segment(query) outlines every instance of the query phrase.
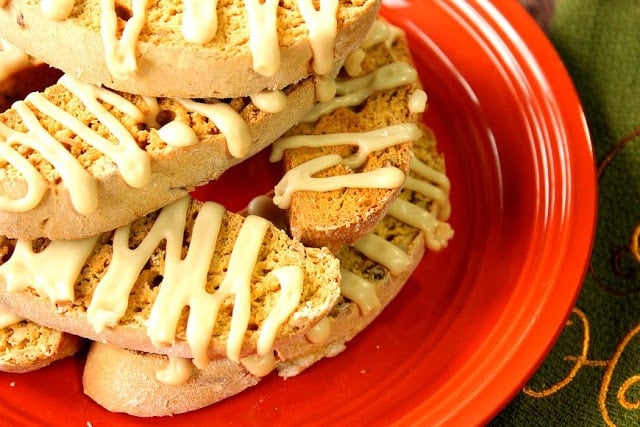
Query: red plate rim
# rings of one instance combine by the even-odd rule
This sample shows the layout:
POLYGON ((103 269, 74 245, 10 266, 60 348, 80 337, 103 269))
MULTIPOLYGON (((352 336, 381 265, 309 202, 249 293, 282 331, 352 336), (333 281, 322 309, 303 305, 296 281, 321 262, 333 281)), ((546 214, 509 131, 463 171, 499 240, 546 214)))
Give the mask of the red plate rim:
MULTIPOLYGON (((397 424, 443 424, 458 425, 462 422, 486 421, 496 414, 518 391, 535 371, 555 342, 579 294, 593 243, 596 219, 597 201, 595 166, 586 120, 573 84, 562 62, 550 42, 537 25, 516 2, 455 1, 435 1, 436 7, 429 7, 418 2, 387 1, 382 13, 392 22, 407 28, 411 36, 440 49, 446 61, 456 61, 444 53, 455 50, 455 41, 431 38, 429 29, 435 18, 428 18, 435 10, 458 22, 492 60, 502 77, 511 83, 515 96, 521 100, 519 106, 530 125, 530 138, 538 143, 536 154, 540 195, 535 228, 539 235, 533 236, 521 277, 522 283, 514 284, 515 291, 492 332, 478 348, 473 357, 427 400, 404 415, 397 424), (570 252, 570 262, 565 262, 570 252)), ((486 90, 486 83, 479 82, 477 75, 463 73, 458 77, 479 100, 491 95, 476 92, 486 90)), ((436 29, 436 34, 452 35, 436 29)), ((453 62, 450 67, 458 70, 459 66, 453 62)))

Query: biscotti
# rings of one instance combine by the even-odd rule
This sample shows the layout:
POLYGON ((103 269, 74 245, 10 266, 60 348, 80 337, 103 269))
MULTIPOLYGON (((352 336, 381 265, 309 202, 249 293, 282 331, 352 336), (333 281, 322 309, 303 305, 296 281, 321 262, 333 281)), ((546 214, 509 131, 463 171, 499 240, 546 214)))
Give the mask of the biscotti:
POLYGON ((378 15, 380 0, 324 0, 318 9, 312 0, 292 1, 225 0, 205 2, 193 2, 181 0, 163 0, 152 3, 132 1, 101 2, 97 0, 76 0, 72 2, 33 2, 26 0, 2 1, 0 9, 0 36, 38 59, 64 71, 85 82, 113 88, 125 92, 153 96, 191 98, 201 97, 232 98, 255 95, 265 90, 279 90, 314 75, 324 76, 335 72, 350 52, 355 50, 378 15))
POLYGON ((341 298, 328 315, 315 325, 313 329, 283 345, 275 345, 273 359, 270 364, 256 364, 249 356, 237 364, 225 359, 212 360, 204 370, 195 369, 190 362, 155 354, 136 352, 95 342, 89 351, 83 375, 83 386, 86 394, 109 410, 144 417, 170 415, 190 411, 210 405, 257 384, 261 378, 273 370, 285 378, 297 375, 324 357, 336 356, 345 349, 345 344, 372 322, 401 289, 427 250, 440 250, 446 246, 453 233, 447 221, 450 212, 448 179, 444 173, 444 159, 437 152, 434 138, 430 130, 423 128, 424 135, 415 144, 416 157, 408 184, 393 208, 371 234, 352 247, 344 247, 338 254, 342 271, 341 298))
POLYGON ((33 322, 16 316, 0 309, 0 371, 14 373, 25 373, 40 369, 60 360, 72 356, 85 347, 86 341, 79 337, 41 326, 33 322))
POLYGON ((315 104, 314 82, 306 80, 285 89, 286 101, 278 112, 266 113, 244 98, 223 102, 215 100, 202 101, 167 98, 159 99, 115 92, 79 81, 65 74, 57 84, 40 93, 32 93, 0 115, 0 150, 3 161, 0 166, 0 234, 17 238, 77 239, 87 237, 125 225, 186 195, 196 186, 218 177, 221 173, 263 149, 299 120, 315 104))
POLYGON ((290 233, 308 246, 325 246, 335 251, 344 244, 351 244, 372 230, 380 221, 399 193, 410 166, 412 143, 420 137, 419 122, 426 107, 426 95, 422 89, 404 36, 382 21, 377 21, 367 36, 372 42, 366 43, 357 67, 352 63, 345 66, 336 83, 337 95, 334 99, 316 104, 308 115, 273 145, 271 161, 283 159, 284 177, 275 188, 275 201, 277 205, 288 210, 290 233))
POLYGON ((0 247, 11 256, 0 266, 0 304, 13 313, 54 329, 132 349, 192 358, 198 366, 204 366, 210 358, 226 357, 237 361, 242 355, 269 352, 272 345, 289 340, 309 329, 332 308, 339 295, 340 274, 338 260, 325 249, 306 248, 264 219, 256 216, 243 217, 229 212, 216 202, 201 202, 185 197, 114 232, 76 241, 19 240, 15 242, 6 238, 0 247))

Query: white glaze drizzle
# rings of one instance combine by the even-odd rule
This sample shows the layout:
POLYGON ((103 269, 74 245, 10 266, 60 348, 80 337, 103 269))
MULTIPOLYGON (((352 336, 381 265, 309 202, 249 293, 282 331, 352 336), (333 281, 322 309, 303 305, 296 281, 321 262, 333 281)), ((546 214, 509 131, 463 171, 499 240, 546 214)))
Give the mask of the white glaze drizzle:
POLYGON ((274 269, 272 273, 281 285, 280 296, 275 306, 269 313, 267 317, 264 321, 257 342, 257 355, 264 356, 270 352, 273 346, 278 329, 294 311, 299 304, 302 291, 302 286, 304 279, 304 271, 298 266, 287 266, 274 269))
POLYGON ((287 209, 290 205, 293 193, 300 191, 308 191, 323 192, 347 188, 369 188, 390 189, 400 187, 405 179, 404 173, 396 167, 384 167, 368 171, 336 176, 322 177, 312 177, 316 173, 340 164, 343 160, 341 156, 336 154, 330 154, 315 158, 287 171, 283 177, 275 187, 274 203, 282 209, 287 209))
POLYGON ((167 363, 165 367, 156 371, 155 376, 157 381, 163 384, 173 386, 185 384, 190 379, 193 372, 193 365, 190 359, 172 356, 167 356, 167 363))
POLYGON ((278 44, 277 25, 277 16, 278 0, 244 0, 248 17, 249 43, 253 59, 253 69, 258 73, 265 76, 272 76, 280 69, 280 53, 278 44))
POLYGON ((251 96, 250 99, 255 106, 262 111, 269 113, 277 113, 282 111, 286 107, 287 99, 283 91, 279 90, 269 91, 271 90, 266 90, 251 96))
POLYGON ((437 170, 418 159, 414 157, 411 162, 411 170, 420 176, 422 179, 410 177, 405 184, 406 189, 420 193, 432 199, 437 203, 438 209, 437 217, 443 221, 448 220, 451 212, 451 206, 449 197, 451 184, 449 179, 446 174, 437 170))
POLYGON ((402 143, 417 140, 422 134, 417 125, 412 123, 402 123, 364 132, 350 132, 314 135, 299 135, 281 138, 272 145, 272 150, 269 161, 274 162, 282 160, 285 150, 303 147, 325 147, 347 145, 354 145, 359 148, 354 154, 342 160, 344 164, 353 169, 360 167, 371 153, 402 143))
POLYGON ((184 10, 182 20, 182 32, 185 39, 190 42, 200 44, 205 44, 213 39, 217 31, 217 0, 184 0, 184 10))
POLYGON ((211 120, 220 131, 226 138, 229 152, 234 158, 243 158, 247 153, 252 142, 252 138, 247 124, 242 118, 232 107, 227 104, 222 102, 202 103, 187 99, 177 99, 187 110, 201 114, 211 120))
MULTIPOLYGON (((11 133, 7 139, 8 145, 16 142, 40 152, 56 169, 68 188, 73 206, 79 212, 86 215, 94 212, 98 205, 97 196, 97 183, 94 177, 90 175, 62 145, 42 127, 36 116, 23 100, 13 103, 13 109, 18 113, 29 132, 25 134, 17 132, 11 133)), ((30 188, 32 183, 28 183, 30 188)))
POLYGON ((4 195, 0 195, 0 206, 7 210, 15 212, 26 212, 38 205, 48 188, 48 184, 32 163, 12 148, 10 144, 15 142, 28 146, 29 140, 26 134, 19 133, 15 133, 10 129, 0 122, 0 156, 15 167, 25 178, 28 183, 25 194, 18 198, 11 198, 4 195))
POLYGON ((375 92, 394 88, 417 81, 417 73, 414 67, 404 62, 393 62, 383 66, 364 76, 340 81, 336 81, 336 96, 329 101, 317 103, 303 119, 304 122, 316 122, 321 116, 329 113, 340 107, 349 107, 359 105, 367 98, 375 92))
POLYGON ((240 361, 243 367, 253 375, 260 377, 266 376, 268 374, 275 368, 275 356, 272 350, 266 354, 262 356, 258 355, 252 355, 241 358, 240 361))
POLYGON ((359 76, 362 72, 362 62, 366 55, 365 51, 362 49, 357 49, 348 55, 343 66, 345 71, 350 77, 354 77, 359 76))
POLYGON ((309 38, 314 56, 313 65, 314 72, 320 75, 324 75, 330 72, 334 65, 334 52, 335 40, 337 33, 337 14, 338 0, 320 0, 318 11, 315 7, 312 0, 298 0, 298 6, 308 28, 309 38))
POLYGON ((390 271, 392 275, 397 275, 404 271, 410 263, 410 258, 404 251, 385 239, 375 234, 370 233, 357 240, 353 247, 370 259, 384 266, 390 271))
POLYGON ((418 139, 422 135, 416 124, 399 124, 363 133, 344 133, 317 135, 301 135, 282 138, 273 145, 270 161, 280 161, 285 150, 305 146, 333 146, 349 144, 357 145, 358 149, 354 154, 344 159, 336 154, 325 155, 305 162, 287 171, 283 177, 275 187, 274 203, 282 209, 287 209, 290 204, 292 195, 297 191, 328 191, 343 188, 378 188, 387 189, 399 187, 404 181, 404 174, 396 167, 385 167, 365 172, 327 177, 313 177, 314 174, 342 163, 353 170, 362 165, 370 153, 398 144, 418 139))
POLYGON ((381 19, 379 19, 374 22, 361 43, 360 46, 348 55, 345 61, 344 68, 348 75, 354 77, 360 75, 362 72, 361 64, 366 55, 365 50, 379 43, 386 42, 391 35, 391 31, 387 22, 381 19))
POLYGON ((320 344, 326 342, 330 336, 331 330, 331 322, 328 317, 324 317, 305 334, 306 338, 311 342, 316 344, 320 344))
MULTIPOLYGON (((341 292, 343 296, 351 300, 357 304, 362 316, 367 316, 381 309, 381 303, 377 295, 375 285, 371 282, 360 276, 346 269, 341 269, 341 292)), ((389 260, 384 262, 388 264, 389 260)))
POLYGON ((40 4, 41 10, 44 16, 50 19, 57 21, 61 21, 69 17, 71 13, 74 6, 75 0, 40 0, 40 4))
MULTIPOLYGON (((140 33, 147 18, 148 0, 132 0, 132 14, 126 23, 120 39, 116 38, 118 19, 115 0, 100 0, 101 11, 100 28, 107 68, 114 79, 125 80, 137 72, 136 49, 140 33)), ((280 68, 280 54, 277 30, 278 0, 245 0, 249 32, 249 45, 253 58, 253 70, 265 76, 273 76, 280 68)), ((312 0, 299 0, 297 4, 300 12, 307 26, 309 39, 313 55, 313 69, 316 74, 325 75, 333 69, 335 61, 334 52, 337 29, 337 18, 338 0, 321 0, 317 11, 312 0)), ((183 0, 184 6, 181 25, 182 35, 186 41, 203 45, 214 39, 218 28, 217 9, 217 0, 183 0)), ((74 5, 74 0, 43 0, 41 7, 44 15, 53 20, 63 20, 69 17, 74 5)))
POLYGON ((120 39, 117 39, 117 25, 118 19, 115 8, 115 0, 100 0, 101 8, 101 32, 107 67, 112 76, 116 79, 125 80, 134 74, 137 70, 136 47, 138 38, 144 24, 146 17, 146 9, 148 0, 132 0, 132 14, 130 18, 126 23, 120 39))
POLYGON ((427 99, 427 95, 425 91, 421 89, 415 89, 410 96, 408 102, 408 106, 409 112, 414 113, 423 113, 426 109, 427 99))
POLYGON ((393 202, 388 211, 388 214, 422 231, 425 237, 426 246, 432 250, 437 251, 447 246, 448 241, 453 237, 453 231, 450 224, 439 220, 428 211, 417 206, 403 199, 398 199, 393 202))
POLYGON ((158 135, 163 141, 172 146, 177 147, 183 147, 195 145, 199 142, 198 138, 193 128, 181 121, 173 120, 163 126, 158 131, 158 135))
POLYGON ((0 82, 1 82, 17 72, 29 66, 30 62, 28 55, 21 50, 9 43, 0 37, 0 82))
MULTIPOLYGON (((26 100, 35 99, 43 101, 37 104, 32 101, 39 109, 74 132, 89 144, 108 156, 117 166, 124 181, 129 185, 135 188, 141 188, 148 184, 151 178, 151 162, 149 154, 139 147, 131 134, 118 119, 110 113, 99 103, 98 98, 112 105, 138 121, 143 123, 142 117, 135 117, 136 113, 143 114, 137 108, 120 96, 108 90, 80 82, 67 75, 65 75, 58 81, 81 100, 85 107, 105 125, 118 141, 117 145, 112 143, 88 127, 75 117, 49 102, 42 94, 35 92, 28 96, 26 100)), ((52 145, 57 145, 55 139, 51 141, 52 145)))
POLYGON ((14 252, 9 260, 0 266, 0 276, 4 279, 8 292, 20 292, 32 288, 40 295, 45 296, 54 302, 73 302, 75 298, 74 291, 74 286, 82 268, 97 242, 97 236, 85 239, 75 240, 61 240, 51 241, 45 249, 36 253, 33 249, 33 242, 29 240, 18 240, 14 252))

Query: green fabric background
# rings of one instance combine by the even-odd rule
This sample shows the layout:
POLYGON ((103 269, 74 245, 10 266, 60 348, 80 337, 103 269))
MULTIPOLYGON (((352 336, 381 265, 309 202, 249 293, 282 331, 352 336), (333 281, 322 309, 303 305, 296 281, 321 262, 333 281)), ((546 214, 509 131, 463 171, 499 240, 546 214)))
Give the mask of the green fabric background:
POLYGON ((599 209, 595 243, 590 268, 576 306, 561 336, 549 356, 524 389, 490 424, 495 426, 510 425, 541 426, 640 426, 640 256, 637 252, 638 236, 633 233, 640 228, 640 0, 557 0, 554 12, 547 28, 549 37, 564 61, 583 103, 599 169, 598 181, 599 209))

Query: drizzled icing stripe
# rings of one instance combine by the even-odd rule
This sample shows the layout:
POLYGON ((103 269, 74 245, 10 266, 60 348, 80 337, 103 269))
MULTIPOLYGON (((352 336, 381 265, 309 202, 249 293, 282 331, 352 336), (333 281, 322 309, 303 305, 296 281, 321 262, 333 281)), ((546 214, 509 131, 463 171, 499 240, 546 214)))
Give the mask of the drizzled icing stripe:
MULTIPOLYGON (((0 82, 17 72, 27 67, 30 63, 28 55, 21 50, 1 38, 0 39, 0 82)), ((1 4, 4 0, 0 0, 1 4)))
POLYGON ((338 0, 320 0, 320 5, 317 11, 311 0, 298 0, 298 6, 308 28, 309 36, 314 56, 313 65, 314 72, 320 75, 326 75, 333 67, 333 52, 337 30, 337 24, 336 17, 338 4, 338 0))
POLYGON ((312 176, 323 170, 336 166, 342 162, 343 158, 335 153, 315 158, 287 171, 281 180, 274 188, 275 192, 273 200, 276 205, 282 209, 287 209, 290 205, 293 193, 300 191, 308 191, 323 192, 345 188, 369 188, 390 189, 400 187, 405 179, 404 173, 396 167, 384 167, 369 171, 350 174, 318 178, 312 176))
POLYGON ((124 80, 137 72, 136 46, 138 38, 144 24, 146 17, 147 0, 132 0, 132 16, 126 23, 120 39, 117 38, 117 33, 118 19, 115 7, 115 0, 100 0, 101 8, 101 31, 107 66, 112 76, 117 79, 124 80))
POLYGON ((205 44, 214 38, 217 31, 217 0, 184 0, 184 9, 181 29, 184 37, 187 41, 198 44, 205 44))
MULTIPOLYGON (((13 165, 26 179, 28 183, 25 194, 22 197, 14 199, 0 194, 0 205, 7 210, 18 212, 25 212, 31 210, 37 205, 44 195, 48 188, 48 184, 32 164, 9 145, 11 143, 6 139, 12 133, 11 129, 0 123, 0 156, 13 165)), ((16 134, 12 136, 12 141, 24 144, 27 140, 26 135, 22 134, 16 134)))
POLYGON ((247 123, 242 118, 232 107, 227 104, 222 102, 202 103, 187 99, 177 99, 187 110, 201 114, 210 119, 225 137, 227 140, 228 149, 231 155, 236 158, 243 158, 247 153, 251 145, 252 139, 247 123))
POLYGON ((375 234, 369 233, 358 240, 353 246, 356 249, 368 258, 384 266, 390 271, 392 275, 398 275, 407 268, 411 261, 408 254, 392 243, 375 234))
POLYGON ((183 358, 172 356, 167 356, 168 359, 165 367, 156 371, 155 376, 158 382, 168 385, 180 385, 186 383, 190 378, 193 371, 193 365, 190 359, 183 358))
POLYGON ((447 246, 448 242, 453 236, 453 228, 446 222, 451 212, 451 208, 449 196, 450 184, 448 177, 443 173, 422 162, 414 157, 411 164, 411 170, 420 175, 421 179, 407 177, 404 188, 421 194, 435 201, 435 209, 431 212, 403 199, 396 199, 389 209, 388 214, 422 231, 428 248, 435 251, 439 250, 447 246))
MULTIPOLYGON (((72 204, 77 211, 83 214, 89 214, 97 209, 97 182, 77 161, 73 155, 68 151, 52 136, 43 128, 38 119, 24 101, 18 101, 11 106, 17 112, 28 129, 29 133, 11 133, 7 139, 7 144, 19 143, 40 152, 47 160, 51 162, 69 188, 72 204)), ((28 183, 31 188, 32 183, 28 183)))
POLYGON ((314 135, 299 135, 281 138, 272 145, 272 150, 269 161, 274 162, 282 160, 285 150, 306 147, 328 147, 344 145, 355 145, 359 148, 354 154, 343 160, 343 164, 351 168, 359 168, 371 153, 408 141, 415 141, 421 136, 421 132, 417 125, 412 123, 404 123, 364 132, 351 132, 314 135))
POLYGON ((250 49, 253 57, 253 69, 258 73, 265 76, 271 76, 275 74, 280 67, 280 54, 277 36, 277 14, 278 0, 266 0, 262 2, 259 0, 244 0, 247 7, 250 49))
POLYGON ((293 265, 274 269, 272 273, 281 285, 281 291, 280 296, 276 304, 263 323, 262 329, 259 335, 257 343, 257 355, 264 356, 270 353, 274 343, 278 327, 285 322, 299 304, 302 291, 302 286, 304 278, 304 271, 298 266, 293 265))
POLYGON ((7 291, 12 292, 21 292, 33 287, 37 293, 55 302, 73 302, 75 297, 74 292, 74 286, 82 268, 97 242, 97 236, 85 239, 77 240, 61 240, 51 241, 45 249, 39 252, 34 252, 33 241, 29 240, 18 240, 11 258, 0 266, 0 275, 5 279, 7 291))
MULTIPOLYGON (((103 123, 118 140, 118 144, 114 144, 85 125, 78 119, 62 109, 56 106, 40 93, 36 92, 29 94, 25 100, 30 102, 39 110, 48 116, 53 117, 66 128, 71 130, 89 144, 108 156, 118 167, 125 182, 132 187, 141 188, 148 184, 151 178, 151 172, 150 157, 148 153, 140 149, 133 137, 122 124, 97 101, 98 98, 105 99, 106 97, 95 96, 100 92, 88 89, 97 87, 88 85, 87 91, 74 86, 70 79, 62 79, 62 83, 69 88, 71 92, 78 94, 80 99, 90 112, 101 119, 103 123)), ((43 139, 48 139, 51 147, 57 146, 62 147, 55 138, 46 133, 42 135, 43 139)), ((76 159, 69 154, 69 163, 73 163, 75 167, 82 168, 76 159)), ((72 177, 64 180, 68 184, 72 177)), ((62 174, 62 170, 58 167, 58 171, 62 174)), ((83 168, 82 173, 88 174, 83 168)), ((70 168, 70 164, 65 167, 70 168)))
POLYGON ((366 316, 382 307, 377 295, 375 285, 371 282, 360 276, 350 271, 343 268, 341 271, 341 292, 343 296, 353 301, 358 305, 361 315, 366 316))
POLYGON ((435 201, 439 207, 437 215, 438 219, 445 221, 449 218, 451 211, 451 207, 449 195, 451 186, 448 177, 443 173, 437 170, 418 159, 414 157, 411 162, 411 170, 417 174, 423 179, 408 177, 407 181, 404 188, 411 191, 417 192, 435 201))
POLYGON ((378 91, 390 89, 413 83, 417 81, 417 72, 413 66, 403 62, 393 62, 383 66, 364 76, 340 81, 336 80, 336 96, 328 101, 317 103, 302 120, 305 122, 315 122, 323 115, 330 113, 340 107, 348 107, 360 105, 366 99, 374 93, 378 91))
POLYGON ((427 247, 432 250, 436 251, 446 247, 449 240, 453 235, 453 231, 448 223, 440 221, 429 212, 403 199, 396 199, 389 209, 388 214, 412 226, 421 230, 424 234, 427 247))

